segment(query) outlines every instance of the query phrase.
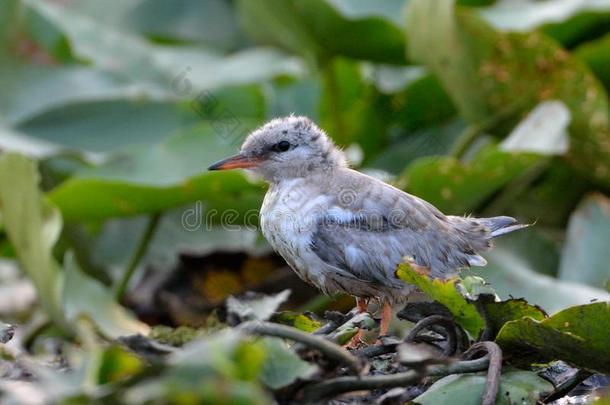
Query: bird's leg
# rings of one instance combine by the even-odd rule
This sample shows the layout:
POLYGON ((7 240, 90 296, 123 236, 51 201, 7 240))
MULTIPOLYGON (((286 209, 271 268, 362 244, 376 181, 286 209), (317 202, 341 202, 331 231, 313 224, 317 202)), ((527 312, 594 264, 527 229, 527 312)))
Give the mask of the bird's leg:
POLYGON ((363 298, 357 297, 356 300, 357 305, 359 312, 359 313, 363 313, 367 312, 369 299, 367 298, 363 298))
POLYGON ((384 304, 383 306, 380 324, 379 338, 386 336, 388 332, 389 327, 392 317, 392 308, 390 303, 388 300, 384 300, 384 304))
MULTIPOLYGON (((356 348, 362 344, 362 336, 363 332, 361 328, 350 340, 346 345, 347 348, 356 348)), ((356 297, 356 302, 359 313, 363 313, 367 312, 369 299, 367 298, 356 297)))

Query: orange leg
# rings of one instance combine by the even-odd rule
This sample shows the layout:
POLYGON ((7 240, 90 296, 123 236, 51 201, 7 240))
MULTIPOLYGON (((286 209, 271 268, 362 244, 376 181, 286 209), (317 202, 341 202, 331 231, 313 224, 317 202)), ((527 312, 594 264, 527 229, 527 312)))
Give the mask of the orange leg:
POLYGON ((363 298, 357 297, 356 300, 357 306, 360 313, 364 313, 367 312, 369 299, 367 298, 363 298))
POLYGON ((389 301, 385 300, 383 306, 381 320, 380 325, 379 338, 387 335, 389 327, 392 317, 392 309, 391 305, 389 301))
MULTIPOLYGON (((360 329, 350 340, 346 345, 346 347, 351 348, 356 348, 362 344, 362 337, 363 331, 360 329)), ((359 313, 363 313, 367 312, 369 299, 367 298, 363 298, 357 297, 356 300, 357 306, 359 313)))

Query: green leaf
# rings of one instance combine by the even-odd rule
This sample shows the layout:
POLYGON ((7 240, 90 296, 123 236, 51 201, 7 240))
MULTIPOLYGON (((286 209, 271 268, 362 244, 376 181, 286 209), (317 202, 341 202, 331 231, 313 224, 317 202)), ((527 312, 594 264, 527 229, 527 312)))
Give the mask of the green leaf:
POLYGON ((162 210, 197 200, 201 201, 203 205, 195 214, 199 222, 220 220, 220 213, 229 208, 235 211, 235 224, 239 224, 248 210, 260 207, 263 190, 259 184, 251 182, 238 172, 208 172, 207 167, 219 159, 234 154, 241 139, 255 124, 250 121, 237 119, 229 121, 213 121, 176 135, 164 142, 155 145, 128 149, 101 166, 83 170, 50 192, 49 197, 60 208, 65 219, 69 221, 134 215, 162 210))
POLYGON ((102 69, 113 72, 137 82, 157 83, 167 90, 167 84, 180 79, 187 72, 193 94, 185 94, 183 89, 176 91, 173 84, 170 88, 177 97, 195 97, 197 91, 215 89, 227 85, 250 83, 267 79, 283 74, 296 74, 300 72, 300 64, 296 60, 287 58, 277 51, 249 49, 227 57, 208 48, 192 46, 164 46, 151 44, 142 38, 117 29, 104 23, 93 17, 78 12, 70 7, 38 0, 28 0, 27 4, 61 29, 69 39, 75 54, 102 69), (244 65, 249 67, 243 70, 244 65))
POLYGON ((322 73, 323 92, 319 107, 321 127, 340 145, 347 146, 355 142, 359 144, 368 155, 377 151, 385 142, 386 129, 378 114, 370 107, 377 95, 374 86, 364 82, 357 63, 344 59, 335 59, 326 65, 322 73))
POLYGON ((0 208, 4 229, 15 250, 16 255, 23 270, 33 282, 42 306, 52 319, 61 326, 65 326, 65 319, 61 307, 62 275, 60 267, 52 255, 52 251, 61 229, 61 218, 58 209, 50 203, 38 189, 40 178, 37 170, 36 163, 20 155, 10 153, 0 154, 0 208))
POLYGON ((134 403, 142 403, 158 401, 173 402, 180 398, 192 403, 223 403, 257 405, 273 403, 269 396, 256 381, 264 366, 265 350, 262 343, 245 339, 233 329, 224 329, 203 339, 197 340, 172 353, 168 358, 167 365, 162 375, 144 380, 141 384, 128 388, 127 397, 135 399, 134 403))
MULTIPOLYGON (((414 403, 424 405, 432 405, 446 403, 450 403, 458 405, 480 405, 485 385, 486 376, 483 372, 474 374, 455 374, 444 377, 436 382, 424 393, 413 400, 414 403)), ((542 399, 554 391, 553 385, 533 372, 529 371, 511 370, 502 372, 496 404, 501 405, 508 405, 518 403, 524 405, 528 404, 535 405, 542 399)))
POLYGON ((579 368, 583 368, 595 372, 606 373, 610 372, 610 343, 607 338, 607 333, 610 328, 610 302, 600 302, 568 308, 540 322, 530 318, 525 318, 507 323, 501 330, 496 340, 502 348, 505 355, 516 364, 530 364, 536 362, 546 362, 554 360, 562 360, 579 368))
MULTIPOLYGON (((588 42, 580 46, 574 50, 574 56, 587 64, 592 71, 602 83, 605 87, 607 91, 610 91, 610 73, 607 68, 607 67, 610 62, 609 51, 610 53, 610 33, 594 41, 588 42)), ((610 12, 609 16, 608 20, 610 20, 610 12)))
POLYGON ((413 162, 406 170, 398 181, 398 186, 433 204, 445 213, 460 214, 468 214, 477 208, 483 202, 513 179, 525 173, 535 163, 540 160, 539 156, 531 154, 518 154, 500 151, 495 147, 489 146, 484 148, 468 163, 463 163, 454 158, 448 157, 434 157, 422 158, 413 162))
POLYGON ((292 350, 288 348, 286 344, 282 339, 274 338, 265 338, 260 341, 265 350, 265 361, 262 368, 260 376, 262 383, 273 390, 288 386, 298 379, 306 379, 310 377, 317 371, 317 367, 303 360, 292 350))
MULTIPOLYGON (((141 2, 126 12, 122 18, 115 18, 111 20, 120 22, 120 28, 168 41, 195 41, 221 48, 235 48, 238 44, 240 37, 231 4, 221 0, 210 0, 203 2, 195 0, 177 0, 170 3, 163 0, 147 0, 141 2)), ((99 10, 94 10, 98 13, 89 13, 94 16, 99 15, 99 10)))
POLYGON ((97 384, 116 383, 134 376, 143 370, 144 364, 142 360, 134 354, 118 346, 110 346, 102 351, 99 361, 100 363, 97 372, 97 384))
POLYGON ((91 319, 105 336, 112 338, 136 334, 147 334, 150 329, 147 325, 137 320, 115 301, 112 292, 97 281, 86 276, 79 268, 72 254, 68 254, 64 260, 65 276, 63 291, 64 316, 70 321, 75 322, 80 316, 85 316, 91 319))
POLYGON ((584 283, 597 287, 602 288, 610 281, 610 253, 607 242, 610 238, 610 199, 600 194, 594 194, 585 198, 571 216, 568 226, 567 237, 562 256, 558 277, 563 280, 584 283))
POLYGON ((301 313, 289 311, 283 311, 276 314, 272 319, 275 322, 286 325, 291 326, 300 330, 311 333, 318 329, 322 326, 321 322, 315 319, 308 313, 301 313))
MULTIPOLYGON (((279 46, 306 57, 313 62, 320 62, 334 56, 341 56, 356 59, 365 59, 380 62, 401 64, 405 62, 404 36, 400 28, 390 21, 379 16, 380 12, 371 11, 374 7, 362 7, 353 2, 335 1, 336 9, 328 0, 316 0, 304 2, 299 0, 282 1, 268 0, 253 2, 241 0, 237 3, 240 19, 245 29, 253 39, 260 42, 279 46)), ((398 13, 402 5, 395 0, 389 6, 398 13)))
POLYGON ((445 280, 428 278, 428 275, 419 273, 407 263, 403 263, 398 266, 397 275, 403 282, 416 286, 431 298, 446 306, 451 312, 458 323, 474 337, 478 336, 484 325, 484 321, 474 305, 470 302, 458 291, 457 284, 462 281, 458 278, 454 278, 445 280))
POLYGON ((546 313, 539 307, 529 304, 525 299, 509 299, 505 301, 498 301, 490 299, 485 299, 484 297, 479 299, 479 309, 484 312, 484 317, 489 335, 488 338, 495 338, 504 324, 509 321, 516 320, 526 317, 537 320, 542 320, 547 317, 546 313))
POLYGON ((463 117, 476 126, 496 119, 493 132, 504 133, 537 104, 546 100, 562 100, 570 111, 572 119, 569 129, 571 145, 568 157, 573 166, 590 178, 602 184, 610 185, 610 172, 606 163, 610 160, 610 124, 608 100, 602 87, 589 70, 549 38, 538 32, 523 34, 498 32, 477 17, 474 11, 454 5, 453 0, 414 0, 409 4, 407 27, 410 55, 414 60, 426 64, 442 82, 463 117))

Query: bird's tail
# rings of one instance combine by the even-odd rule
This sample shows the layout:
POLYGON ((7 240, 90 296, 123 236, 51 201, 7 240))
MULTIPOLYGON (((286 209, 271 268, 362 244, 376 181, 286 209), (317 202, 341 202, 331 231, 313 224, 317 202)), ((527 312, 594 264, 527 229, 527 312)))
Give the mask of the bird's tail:
POLYGON ((516 219, 506 216, 496 216, 498 217, 484 218, 479 218, 478 222, 489 228, 491 232, 490 234, 491 238, 495 238, 506 234, 515 231, 531 226, 533 224, 519 224, 516 219))

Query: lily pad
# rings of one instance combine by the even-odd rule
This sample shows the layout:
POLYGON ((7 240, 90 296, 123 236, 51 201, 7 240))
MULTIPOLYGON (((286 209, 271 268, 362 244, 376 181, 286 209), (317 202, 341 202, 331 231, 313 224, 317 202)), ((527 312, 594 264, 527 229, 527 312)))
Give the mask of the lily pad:
POLYGON ((607 337, 610 326, 610 302, 600 302, 568 308, 542 321, 526 317, 522 319, 509 322, 503 326, 496 340, 503 350, 506 357, 516 364, 527 364, 557 360, 562 360, 576 367, 585 369, 595 372, 606 373, 610 372, 610 342, 607 337))
MULTIPOLYGON (((459 405, 475 405, 480 404, 485 386, 486 375, 482 373, 474 374, 455 374, 444 377, 436 382, 423 394, 414 399, 413 403, 424 405, 433 405, 447 403, 459 405)), ((498 395, 495 400, 497 405, 509 405, 517 403, 525 405, 529 404, 534 405, 546 396, 554 391, 554 385, 530 371, 511 370, 502 373, 498 395)))

